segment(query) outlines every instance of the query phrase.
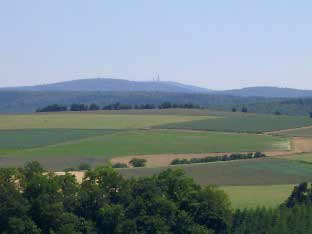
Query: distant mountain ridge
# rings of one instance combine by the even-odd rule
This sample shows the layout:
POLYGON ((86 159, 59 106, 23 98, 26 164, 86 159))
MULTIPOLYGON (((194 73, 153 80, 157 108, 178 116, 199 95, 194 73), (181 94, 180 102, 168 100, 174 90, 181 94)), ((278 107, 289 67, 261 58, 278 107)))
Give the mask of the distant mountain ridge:
POLYGON ((84 79, 68 81, 50 84, 32 86, 16 87, 0 88, 0 92, 3 91, 37 91, 42 92, 46 91, 61 92, 152 92, 175 93, 209 94, 242 97, 253 97, 276 98, 303 98, 312 97, 312 90, 303 90, 288 88, 283 88, 266 86, 258 87, 249 87, 240 89, 226 90, 221 91, 213 90, 192 85, 188 85, 176 82, 166 81, 132 81, 123 79, 101 78, 92 78, 90 79, 84 79))
POLYGON ((280 98, 301 98, 312 97, 312 90, 303 90, 288 88, 282 88, 276 87, 264 86, 262 87, 250 87, 239 89, 228 90, 222 91, 213 91, 213 93, 218 94, 229 95, 243 97, 259 97, 280 98))
POLYGON ((1 89, 4 90, 11 90, 34 91, 77 91, 81 92, 83 91, 118 92, 161 92, 184 93, 205 93, 209 92, 209 90, 191 85, 187 85, 175 82, 163 81, 131 81, 122 79, 100 78, 96 78, 92 79, 84 79, 68 81, 50 84, 33 86, 15 87, 1 89))

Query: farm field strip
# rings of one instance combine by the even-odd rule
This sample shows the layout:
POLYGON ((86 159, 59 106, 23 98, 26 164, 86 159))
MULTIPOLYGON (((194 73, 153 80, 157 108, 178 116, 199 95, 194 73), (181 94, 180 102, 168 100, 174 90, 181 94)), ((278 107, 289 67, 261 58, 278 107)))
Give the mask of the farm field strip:
POLYGON ((109 134, 117 131, 115 130, 102 130, 74 129, 28 129, 24 130, 0 130, 0 149, 14 150, 18 150, 30 148, 34 148, 61 143, 65 142, 78 140, 98 136, 109 134))
POLYGON ((290 129, 278 131, 268 132, 267 134, 283 136, 290 137, 312 137, 312 126, 307 126, 309 127, 304 127, 300 128, 290 129))
POLYGON ((284 156, 283 158, 288 160, 297 161, 301 162, 310 163, 312 164, 312 153, 303 153, 301 154, 292 155, 288 156, 284 156))
MULTIPOLYGON (((235 161, 196 164, 173 166, 169 168, 180 168, 184 170, 186 174, 192 177, 199 183, 203 185, 213 184, 221 186, 238 186, 261 185, 280 185, 301 183, 303 181, 312 181, 312 165, 304 163, 277 158, 266 158, 262 159, 242 160, 235 161)), ((127 177, 148 176, 159 173, 168 167, 152 167, 150 168, 138 168, 124 169, 120 170, 121 174, 127 177)))
POLYGON ((185 122, 195 120, 211 118, 219 118, 215 116, 190 116, 168 115, 142 115, 110 114, 112 115, 104 114, 85 113, 67 114, 61 113, 63 114, 36 114, 14 115, 0 115, 0 129, 5 129, 9 130, 16 129, 40 129, 44 128, 51 129, 55 128, 72 129, 133 129, 150 128, 151 126, 169 123, 185 122))
POLYGON ((255 208, 259 207, 276 208, 281 204, 286 201, 286 200, 290 195, 294 187, 293 183, 286 185, 275 185, 253 186, 221 186, 220 188, 228 195, 231 202, 233 208, 246 209, 255 208))
POLYGON ((31 158, 35 160, 43 157, 48 158, 54 158, 59 157, 68 158, 72 157, 76 158, 96 158, 109 159, 117 156, 163 154, 184 154, 218 152, 234 152, 245 151, 288 150, 288 139, 271 136, 254 134, 219 133, 215 132, 197 132, 166 130, 137 130, 135 131, 120 131, 93 137, 86 139, 79 139, 75 141, 62 143, 36 148, 27 149, 10 152, 4 155, 7 158, 31 158))
POLYGON ((155 128, 174 129, 180 129, 203 130, 217 131, 228 132, 246 132, 257 133, 268 132, 293 128, 312 126, 312 119, 307 117, 276 116, 270 115, 238 115, 236 116, 225 116, 222 118, 195 120, 187 122, 181 123, 173 123, 156 126, 155 128))

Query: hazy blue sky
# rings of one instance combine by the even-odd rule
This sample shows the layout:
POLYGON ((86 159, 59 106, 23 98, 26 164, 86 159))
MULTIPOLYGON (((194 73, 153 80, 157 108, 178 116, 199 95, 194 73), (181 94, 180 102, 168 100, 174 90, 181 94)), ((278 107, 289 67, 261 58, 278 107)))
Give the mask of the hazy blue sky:
POLYGON ((159 72, 161 80, 172 80, 217 89, 239 88, 244 86, 267 85, 312 89, 312 0, 241 0, 215 1, 205 0, 199 1, 167 0, 147 1, 63 0, 0 0, 0 86, 9 86, 45 83, 84 78, 101 77, 123 78, 134 80, 151 80, 159 72))

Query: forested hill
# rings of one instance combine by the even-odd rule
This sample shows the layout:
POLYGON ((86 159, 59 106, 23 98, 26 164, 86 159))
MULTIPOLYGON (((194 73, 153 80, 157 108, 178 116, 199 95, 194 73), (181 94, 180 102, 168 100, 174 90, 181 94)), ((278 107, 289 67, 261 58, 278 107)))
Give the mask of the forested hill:
POLYGON ((286 88, 270 87, 253 87, 238 89, 218 91, 201 87, 201 85, 196 86, 192 85, 188 85, 176 82, 164 81, 133 81, 121 79, 99 78, 87 79, 75 80, 43 85, 6 88, 0 88, 0 91, 37 91, 70 92, 76 91, 77 92, 152 92, 175 93, 190 93, 203 94, 226 95, 240 97, 254 97, 277 98, 305 98, 312 97, 312 90, 303 90, 286 88))
POLYGON ((290 98, 299 98, 312 97, 312 91, 310 90, 301 90, 288 88, 268 87, 247 87, 249 88, 235 89, 234 90, 218 91, 212 93, 219 94, 246 97, 259 97, 290 98))
POLYGON ((136 92, 140 91, 145 92, 164 92, 187 93, 206 93, 210 90, 190 85, 187 85, 175 82, 161 81, 133 81, 120 79, 100 78, 93 79, 86 79, 76 80, 44 85, 7 88, 4 88, 4 90, 37 91, 91 91, 114 92, 136 92))
POLYGON ((64 105, 68 106, 74 103, 90 104, 95 103, 102 106, 118 102, 125 104, 153 104, 158 105, 164 102, 169 102, 179 104, 193 103, 210 109, 230 111, 235 108, 239 111, 243 107, 247 108, 248 112, 261 113, 271 113, 280 112, 281 114, 300 115, 308 115, 312 110, 312 98, 299 99, 295 98, 290 99, 280 98, 262 98, 240 97, 212 94, 177 93, 159 92, 87 92, 65 91, 67 92, 55 91, 0 91, 0 113, 22 113, 33 112, 37 109, 53 104, 64 105))
POLYGON ((238 89, 218 91, 204 88, 199 86, 188 85, 176 82, 164 81, 133 81, 122 79, 100 78, 93 78, 89 79, 82 79, 43 85, 5 88, 0 88, 0 91, 53 91, 66 92, 64 91, 89 92, 142 92, 154 92, 177 93, 187 93, 223 95, 226 95, 242 97, 256 97, 279 98, 303 98, 312 97, 312 90, 303 90, 287 88, 269 87, 251 87, 238 89))

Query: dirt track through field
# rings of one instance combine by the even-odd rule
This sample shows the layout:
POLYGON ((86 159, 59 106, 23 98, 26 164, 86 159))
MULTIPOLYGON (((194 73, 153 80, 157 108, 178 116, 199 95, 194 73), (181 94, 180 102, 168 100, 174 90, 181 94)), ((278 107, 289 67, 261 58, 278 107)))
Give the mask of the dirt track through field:
MULTIPOLYGON (((128 164, 129 161, 134 158, 143 158, 147 160, 147 166, 151 167, 160 166, 169 166, 172 160, 178 158, 188 159, 195 158, 202 158, 212 156, 220 156, 227 154, 232 154, 227 152, 228 153, 211 153, 189 154, 171 154, 149 155, 138 155, 122 157, 118 157, 111 159, 111 163, 124 163, 128 164)), ((264 153, 268 156, 278 156, 291 155, 301 153, 312 152, 312 138, 294 137, 296 138, 291 138, 291 150, 275 151, 265 151, 264 153)), ((249 153, 247 152, 231 152, 234 153, 249 153)))

